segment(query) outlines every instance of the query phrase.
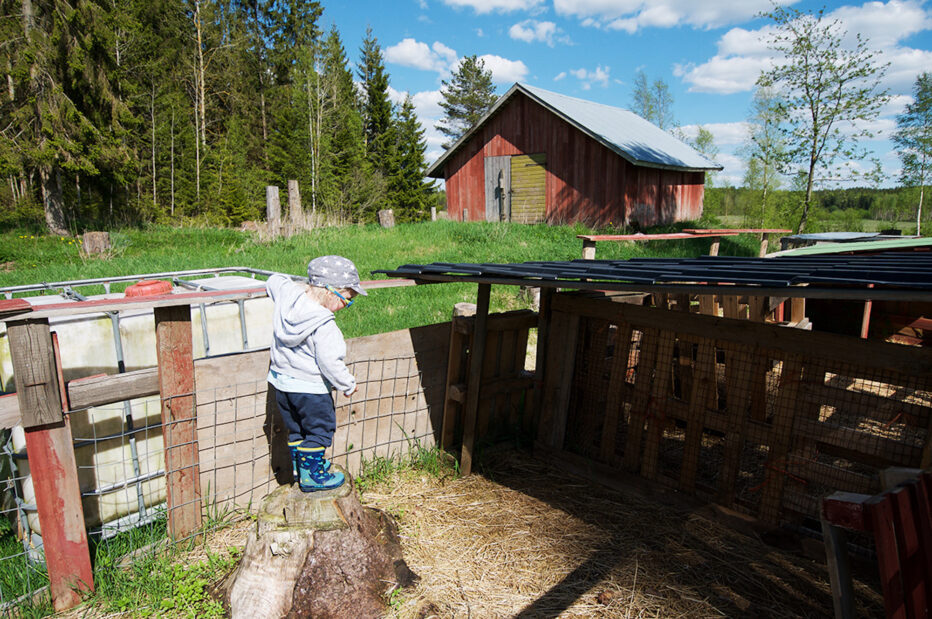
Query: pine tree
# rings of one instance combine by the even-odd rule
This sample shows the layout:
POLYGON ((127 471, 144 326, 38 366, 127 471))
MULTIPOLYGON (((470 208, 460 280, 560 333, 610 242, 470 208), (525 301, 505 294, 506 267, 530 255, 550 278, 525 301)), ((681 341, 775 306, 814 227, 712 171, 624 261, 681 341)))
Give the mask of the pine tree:
POLYGON ((486 69, 484 61, 473 55, 463 59, 449 81, 442 80, 440 106, 444 112, 444 116, 435 128, 450 139, 443 146, 448 148, 477 123, 496 101, 491 71, 486 69))
POLYGON ((425 180, 426 166, 424 156, 426 149, 425 133, 416 116, 411 96, 407 94, 401 106, 396 121, 398 135, 394 170, 389 180, 390 201, 395 211, 397 219, 403 222, 426 220, 431 187, 425 180))
POLYGON ((392 107, 388 94, 389 77, 385 70, 381 48, 370 27, 367 29, 361 53, 358 75, 362 82, 362 98, 361 107, 364 126, 364 135, 367 158, 372 166, 387 175, 389 172, 386 167, 392 156, 391 149, 395 139, 392 133, 392 107))

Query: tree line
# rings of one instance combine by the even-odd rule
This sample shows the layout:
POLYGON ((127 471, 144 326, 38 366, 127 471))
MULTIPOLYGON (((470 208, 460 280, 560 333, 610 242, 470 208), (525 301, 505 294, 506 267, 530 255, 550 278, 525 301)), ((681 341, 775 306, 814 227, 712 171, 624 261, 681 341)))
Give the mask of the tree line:
POLYGON ((378 40, 369 28, 353 68, 337 29, 321 30, 322 6, 313 0, 3 0, 0 34, 6 86, 0 108, 0 170, 2 174, 0 226, 44 221, 51 232, 62 235, 90 226, 193 221, 229 225, 264 216, 264 187, 298 179, 304 210, 329 221, 374 222, 378 209, 391 207, 398 221, 414 221, 428 216, 436 189, 424 179, 426 142, 409 95, 398 105, 389 100, 389 79, 378 40))

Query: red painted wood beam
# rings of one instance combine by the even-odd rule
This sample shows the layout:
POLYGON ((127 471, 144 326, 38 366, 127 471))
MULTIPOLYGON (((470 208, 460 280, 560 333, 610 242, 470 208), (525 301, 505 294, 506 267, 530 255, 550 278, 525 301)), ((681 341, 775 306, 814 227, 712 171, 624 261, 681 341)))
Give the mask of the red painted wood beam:
POLYGON ((194 372, 191 323, 191 310, 189 304, 154 308, 155 318, 159 382, 166 466, 166 489, 169 533, 174 540, 182 539, 201 527, 201 502, 199 460, 196 421, 194 372))

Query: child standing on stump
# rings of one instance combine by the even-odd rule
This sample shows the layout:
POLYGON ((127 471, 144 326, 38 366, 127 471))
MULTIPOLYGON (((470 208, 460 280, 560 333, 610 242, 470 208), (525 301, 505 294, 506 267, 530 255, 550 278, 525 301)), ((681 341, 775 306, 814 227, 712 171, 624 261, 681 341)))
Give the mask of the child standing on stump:
POLYGON ((300 489, 305 492, 337 488, 345 482, 342 472, 330 473, 330 462, 324 460, 324 450, 331 445, 336 426, 335 413, 331 390, 338 389, 348 397, 357 391, 356 380, 345 365, 346 343, 334 319, 334 313, 352 304, 354 295, 368 295, 361 286, 357 269, 351 261, 343 257, 331 255, 312 259, 308 265, 308 283, 299 283, 279 273, 268 278, 266 289, 274 303, 273 336, 268 382, 275 387, 277 404, 288 433, 288 442, 300 489))

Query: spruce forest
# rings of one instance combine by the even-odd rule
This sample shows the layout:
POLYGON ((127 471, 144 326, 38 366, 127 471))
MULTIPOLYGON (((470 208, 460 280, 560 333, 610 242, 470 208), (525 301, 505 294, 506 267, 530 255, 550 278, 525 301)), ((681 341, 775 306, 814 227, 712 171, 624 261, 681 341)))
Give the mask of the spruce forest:
POLYGON ((337 29, 322 30, 322 5, 310 0, 0 0, 5 80, 0 137, 2 175, 0 227, 42 222, 55 234, 75 233, 92 226, 107 228, 147 222, 235 225, 264 216, 266 185, 286 186, 289 179, 298 179, 304 211, 330 223, 375 221, 378 209, 392 207, 398 221, 418 221, 428 216, 436 191, 424 178, 426 144, 410 98, 393 105, 388 96, 389 79, 378 40, 370 28, 360 50, 346 50, 337 29))

